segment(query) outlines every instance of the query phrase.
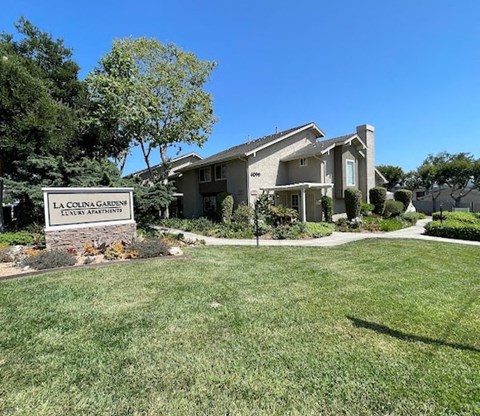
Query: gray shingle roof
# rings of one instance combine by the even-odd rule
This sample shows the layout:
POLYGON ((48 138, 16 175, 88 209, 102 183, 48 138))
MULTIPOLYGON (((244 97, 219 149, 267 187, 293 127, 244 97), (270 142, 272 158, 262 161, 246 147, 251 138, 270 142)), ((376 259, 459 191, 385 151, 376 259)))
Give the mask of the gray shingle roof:
POLYGON ((235 146, 193 163, 183 170, 188 170, 220 162, 231 160, 248 154, 263 146, 267 145, 295 131, 311 125, 316 127, 318 129, 313 123, 309 123, 299 126, 273 134, 269 135, 235 146))
POLYGON ((356 133, 352 133, 345 135, 336 137, 331 139, 319 141, 308 145, 301 149, 283 158, 282 161, 288 161, 310 156, 319 155, 326 151, 328 149, 338 144, 342 144, 356 135, 356 133))

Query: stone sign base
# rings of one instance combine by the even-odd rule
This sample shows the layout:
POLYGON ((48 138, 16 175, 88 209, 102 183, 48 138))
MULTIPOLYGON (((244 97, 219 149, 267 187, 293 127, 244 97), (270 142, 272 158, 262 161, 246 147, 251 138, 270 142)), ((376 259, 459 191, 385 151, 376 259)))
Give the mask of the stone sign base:
POLYGON ((47 249, 64 249, 68 247, 74 247, 78 250, 82 249, 86 243, 93 243, 96 245, 104 244, 109 245, 116 242, 121 242, 130 243, 135 236, 136 230, 136 223, 129 223, 127 224, 120 224, 96 226, 87 227, 49 230, 45 231, 46 245, 47 249))

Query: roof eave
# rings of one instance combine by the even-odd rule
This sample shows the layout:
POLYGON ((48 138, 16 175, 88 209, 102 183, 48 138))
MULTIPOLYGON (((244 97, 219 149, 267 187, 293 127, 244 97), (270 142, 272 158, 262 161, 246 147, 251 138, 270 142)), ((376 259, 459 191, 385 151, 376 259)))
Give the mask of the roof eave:
POLYGON ((322 130, 318 128, 315 123, 312 122, 300 128, 282 136, 272 141, 258 147, 250 151, 245 153, 244 156, 249 156, 258 152, 285 139, 301 132, 305 130, 311 129, 315 130, 317 134, 316 137, 326 137, 322 130))

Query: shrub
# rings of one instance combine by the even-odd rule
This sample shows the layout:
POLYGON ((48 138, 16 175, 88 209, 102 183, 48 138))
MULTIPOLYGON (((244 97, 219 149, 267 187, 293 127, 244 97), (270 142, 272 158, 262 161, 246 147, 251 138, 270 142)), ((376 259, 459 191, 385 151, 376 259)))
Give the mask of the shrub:
POLYGON ((107 260, 117 260, 122 258, 124 253, 124 247, 122 243, 118 242, 117 242, 106 248, 105 252, 104 253, 104 258, 107 260))
POLYGON ((400 189, 400 190, 395 191, 394 196, 395 201, 397 201, 402 202, 402 203, 404 207, 403 211, 404 213, 407 209, 412 200, 412 191, 404 189, 400 189))
POLYGON ((348 226, 348 220, 345 218, 339 218, 336 222, 335 224, 338 231, 344 232, 348 231, 349 227, 348 226))
POLYGON ((99 250, 92 244, 94 243, 85 243, 83 247, 83 255, 88 256, 94 256, 99 254, 99 250))
POLYGON ((234 212, 232 216, 232 222, 241 228, 247 228, 252 226, 253 220, 254 212, 252 207, 242 202, 237 208, 234 212))
POLYGON ((367 231, 374 232, 379 232, 381 228, 382 218, 378 216, 374 215, 370 216, 367 216, 363 218, 363 229, 367 231))
POLYGON ((223 192, 217 195, 217 212, 221 222, 225 224, 229 224, 232 218, 234 201, 233 196, 227 192, 223 192))
POLYGON ((380 223, 380 230, 386 232, 396 231, 401 229, 404 228, 405 223, 400 219, 400 218, 397 217, 393 218, 383 219, 380 223))
POLYGON ((272 238, 277 240, 282 239, 296 239, 308 237, 307 231, 304 223, 298 223, 294 224, 287 225, 289 224, 280 225, 274 228, 272 232, 272 238))
POLYGON ((443 224, 439 221, 432 221, 425 226, 426 234, 432 236, 458 239, 476 241, 480 241, 480 224, 467 223, 452 219, 443 221, 443 224))
POLYGON ((362 202, 360 212, 362 216, 367 216, 371 214, 374 209, 375 208, 373 204, 362 202))
POLYGON ((344 192, 345 203, 346 213, 349 220, 360 217, 360 213, 362 196, 361 191, 357 189, 353 188, 347 188, 344 192))
POLYGON ((396 217, 403 213, 403 208, 404 206, 402 202, 393 200, 387 200, 385 204, 384 212, 383 216, 386 218, 396 217))
POLYGON ((419 217, 417 213, 415 212, 407 212, 402 215, 401 214, 401 219, 402 219, 406 222, 411 226, 416 224, 418 220, 419 217))
POLYGON ((480 217, 478 213, 464 212, 459 211, 457 212, 453 212, 443 211, 443 217, 440 212, 436 212, 432 214, 432 219, 435 221, 440 221, 441 219, 446 220, 455 220, 460 222, 467 223, 475 224, 480 223, 480 217))
POLYGON ((157 239, 146 239, 142 241, 137 241, 133 243, 128 247, 128 251, 138 253, 138 258, 149 258, 160 257, 168 254, 168 247, 159 240, 157 239))
POLYGON ((33 234, 25 231, 21 231, 19 232, 14 232, 0 233, 0 243, 5 243, 9 245, 33 245, 35 242, 35 238, 33 234))
POLYGON ((270 208, 274 205, 274 201, 272 196, 267 194, 263 194, 258 197, 256 201, 256 205, 258 208, 259 216, 265 220, 266 222, 270 222, 271 224, 271 220, 270 216, 271 212, 270 208))
POLYGON ((386 188, 380 187, 375 187, 369 190, 369 197, 370 201, 374 206, 373 214, 374 213, 380 215, 382 215, 384 210, 387 197, 387 192, 386 188))
POLYGON ((76 259, 64 250, 53 249, 55 250, 46 251, 46 250, 36 255, 28 257, 24 259, 22 265, 29 266, 35 269, 40 270, 55 268, 64 267, 74 266, 76 263, 76 259))
POLYGON ((331 235, 334 229, 334 225, 329 223, 325 223, 307 222, 305 224, 305 230, 308 235, 314 238, 319 238, 331 235))
POLYGON ((298 217, 298 212, 291 208, 285 207, 281 205, 276 206, 271 206, 270 210, 270 214, 272 219, 272 221, 275 226, 284 225, 292 225, 297 221, 298 217))
POLYGON ((323 220, 328 223, 331 223, 333 219, 333 201, 331 197, 327 195, 323 195, 321 199, 321 204, 322 210, 323 220))
POLYGON ((418 219, 426 219, 426 215, 425 214, 421 212, 417 212, 418 219))

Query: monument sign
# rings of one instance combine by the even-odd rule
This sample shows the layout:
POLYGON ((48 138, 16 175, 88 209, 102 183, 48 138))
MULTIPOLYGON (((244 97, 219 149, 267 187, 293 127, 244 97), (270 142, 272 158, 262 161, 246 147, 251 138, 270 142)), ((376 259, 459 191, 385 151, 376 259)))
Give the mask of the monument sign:
POLYGON ((134 238, 136 226, 133 211, 133 188, 43 188, 45 212, 45 228, 47 248, 55 248, 69 246, 80 248, 87 242, 100 244, 104 243, 109 244, 122 241, 129 242, 134 238))

